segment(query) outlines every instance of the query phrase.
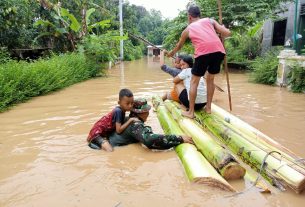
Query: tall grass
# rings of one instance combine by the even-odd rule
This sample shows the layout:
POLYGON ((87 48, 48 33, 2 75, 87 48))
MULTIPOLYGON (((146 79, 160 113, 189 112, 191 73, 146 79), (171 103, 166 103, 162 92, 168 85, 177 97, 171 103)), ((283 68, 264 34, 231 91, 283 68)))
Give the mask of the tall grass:
POLYGON ((0 65, 0 111, 3 111, 13 105, 24 101, 36 96, 45 94, 49 92, 57 90, 81 81, 97 76, 102 71, 93 61, 88 61, 83 54, 77 53, 71 53, 52 57, 48 59, 41 59, 31 63, 23 61, 22 62, 10 61, 0 65))

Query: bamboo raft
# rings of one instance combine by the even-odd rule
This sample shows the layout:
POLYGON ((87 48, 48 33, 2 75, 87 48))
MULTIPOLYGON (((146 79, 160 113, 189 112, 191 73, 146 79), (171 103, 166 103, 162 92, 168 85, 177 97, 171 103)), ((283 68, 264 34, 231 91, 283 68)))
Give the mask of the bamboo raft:
POLYGON ((292 152, 258 130, 217 106, 212 104, 212 114, 207 114, 203 111, 197 111, 195 120, 190 119, 182 116, 178 103, 167 100, 164 103, 160 97, 153 97, 153 104, 157 112, 159 121, 165 133, 190 135, 193 139, 196 146, 187 145, 187 147, 183 147, 184 144, 180 145, 175 149, 185 169, 187 175, 191 181, 201 180, 207 180, 203 183, 211 184, 215 181, 214 185, 226 190, 234 190, 226 180, 243 178, 249 180, 265 192, 271 192, 266 185, 249 175, 235 157, 236 157, 256 171, 272 185, 283 191, 288 187, 300 194, 305 189, 305 164, 299 161, 303 160, 292 152), (199 172, 207 172, 211 173, 204 176, 198 176, 199 172), (192 151, 194 158, 189 159, 183 157, 189 158, 188 151, 192 151), (200 152, 204 160, 201 158, 194 159, 199 155, 196 150, 200 152), (216 178, 216 174, 220 175, 222 179, 216 178), (215 171, 209 171, 211 165, 215 171), (208 176, 214 178, 207 181, 208 176), (189 167, 193 165, 197 167, 189 167))

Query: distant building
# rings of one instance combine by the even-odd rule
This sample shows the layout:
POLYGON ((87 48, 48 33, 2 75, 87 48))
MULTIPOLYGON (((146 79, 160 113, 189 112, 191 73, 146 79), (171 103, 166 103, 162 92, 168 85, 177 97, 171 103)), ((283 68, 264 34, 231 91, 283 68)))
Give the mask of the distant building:
POLYGON ((157 45, 156 44, 157 48, 154 47, 149 45, 148 47, 147 45, 147 55, 150 56, 156 56, 156 57, 160 55, 160 52, 162 48, 163 50, 163 45, 157 45))
MULTIPOLYGON (((286 7, 286 11, 278 13, 277 14, 279 18, 276 21, 269 19, 264 23, 263 29, 263 33, 262 50, 263 53, 267 51, 273 46, 283 46, 288 39, 293 43, 294 28, 295 2, 288 2, 282 5, 285 9, 286 7)), ((299 0, 297 15, 298 15, 297 22, 298 27, 297 34, 301 35, 297 42, 297 53, 305 53, 305 0, 299 0)))

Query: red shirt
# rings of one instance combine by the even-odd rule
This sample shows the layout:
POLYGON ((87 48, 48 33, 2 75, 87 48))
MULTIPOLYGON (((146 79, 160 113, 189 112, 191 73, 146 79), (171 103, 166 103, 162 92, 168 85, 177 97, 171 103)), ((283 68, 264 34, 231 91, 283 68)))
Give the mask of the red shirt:
POLYGON ((108 137, 111 132, 115 131, 115 125, 117 122, 123 124, 125 118, 125 114, 120 107, 117 107, 114 109, 106 115, 96 122, 90 131, 88 137, 87 136, 87 141, 90 142, 98 135, 102 137, 108 137))

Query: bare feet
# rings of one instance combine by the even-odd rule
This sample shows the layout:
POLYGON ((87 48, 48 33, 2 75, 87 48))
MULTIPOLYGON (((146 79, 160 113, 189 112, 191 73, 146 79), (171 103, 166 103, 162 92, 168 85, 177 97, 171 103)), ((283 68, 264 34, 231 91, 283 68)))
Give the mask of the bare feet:
POLYGON ((108 152, 112 152, 113 150, 113 149, 109 142, 107 140, 103 142, 102 145, 102 149, 108 152))
POLYGON ((211 108, 207 108, 206 106, 205 111, 207 114, 211 114, 211 108))
POLYGON ((192 113, 188 111, 183 111, 182 114, 183 116, 193 119, 194 117, 194 113, 192 113))

